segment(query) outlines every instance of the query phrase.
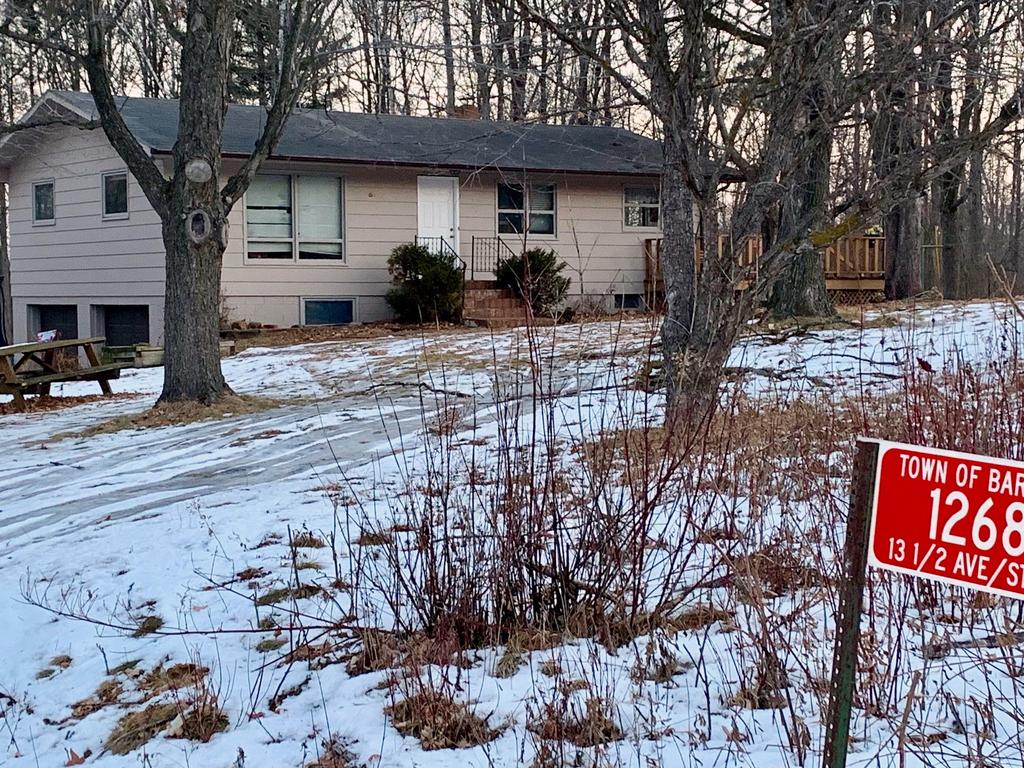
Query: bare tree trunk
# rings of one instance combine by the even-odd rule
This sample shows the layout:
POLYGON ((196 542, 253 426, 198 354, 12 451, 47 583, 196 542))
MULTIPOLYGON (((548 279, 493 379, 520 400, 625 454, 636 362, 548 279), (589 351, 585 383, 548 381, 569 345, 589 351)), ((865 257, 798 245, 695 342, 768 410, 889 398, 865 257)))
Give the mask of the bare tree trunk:
MULTIPOLYGON (((829 10, 817 1, 802 5, 785 0, 775 0, 771 3, 772 23, 775 37, 794 40, 783 56, 773 55, 774 78, 781 83, 793 78, 802 78, 803 82, 797 108, 788 107, 785 90, 776 95, 771 106, 772 134, 779 135, 787 131, 803 131, 807 137, 803 145, 798 149, 791 174, 781 180, 788 190, 780 205, 779 237, 790 238, 798 234, 799 223, 810 219, 821 221, 828 196, 831 164, 832 127, 823 120, 823 111, 829 99, 822 81, 828 71, 824 37, 797 34, 800 27, 823 21, 829 10)), ((775 317, 830 317, 835 314, 827 294, 822 252, 811 249, 796 253, 788 260, 771 289, 769 305, 775 317)))
POLYGON ((456 104, 456 80, 452 31, 451 6, 450 0, 441 0, 441 12, 442 40, 444 48, 444 60, 446 80, 446 112, 448 116, 454 115, 456 104))
MULTIPOLYGON (((802 221, 823 219, 828 195, 832 142, 831 128, 822 124, 817 105, 824 101, 823 89, 818 85, 808 89, 804 98, 803 115, 807 122, 806 156, 799 161, 788 193, 781 206, 781 219, 779 229, 783 236, 792 236, 802 221)), ((827 294, 823 250, 805 249, 792 255, 772 289, 769 304, 775 317, 794 317, 825 318, 834 316, 835 312, 827 294)))
POLYGON ((7 184, 0 184, 0 346, 13 343, 13 307, 11 291, 11 277, 9 253, 8 226, 7 184))
POLYGON ((1013 149, 1011 175, 1010 226, 1010 231, 1007 264, 1014 270, 1016 279, 1015 284, 1018 289, 1024 288, 1024 220, 1024 185, 1022 179, 1024 172, 1022 165, 1022 144, 1024 144, 1024 134, 1018 130, 1013 137, 1013 149))
POLYGON ((488 70, 484 55, 484 48, 482 42, 483 9, 481 3, 470 1, 469 6, 470 36, 476 84, 477 106, 483 119, 490 119, 490 82, 488 70))

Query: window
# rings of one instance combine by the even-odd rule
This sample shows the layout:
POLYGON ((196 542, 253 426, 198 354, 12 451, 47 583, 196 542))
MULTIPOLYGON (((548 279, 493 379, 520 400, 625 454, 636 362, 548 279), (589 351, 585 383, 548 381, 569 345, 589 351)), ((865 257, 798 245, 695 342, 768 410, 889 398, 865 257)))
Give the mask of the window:
POLYGON ((33 224, 54 224, 55 218, 54 181, 35 182, 32 186, 33 208, 33 224))
POLYGON ((57 331, 59 339, 73 339, 78 338, 78 309, 76 305, 37 305, 31 304, 27 306, 29 335, 33 335, 48 331, 57 331))
POLYGON ((624 192, 624 223, 626 227, 635 228, 657 228, 660 224, 660 197, 658 188, 654 186, 646 187, 625 187, 624 192))
POLYGON ((528 234, 539 235, 554 235, 556 231, 556 189, 554 184, 532 184, 528 185, 499 183, 497 192, 498 202, 498 234, 524 234, 524 222, 528 222, 528 234))
POLYGON ((137 344, 150 342, 149 305, 105 305, 98 308, 101 319, 101 326, 108 347, 129 346, 137 344))
POLYGON ((305 299, 304 304, 304 325, 328 325, 349 324, 354 321, 354 299, 305 299))
POLYGON ((644 304, 642 295, 637 293, 628 294, 626 293, 618 293, 614 295, 614 305, 616 310, 634 310, 643 308, 644 304))
POLYGON ((340 261, 344 259, 343 220, 343 194, 342 179, 332 176, 295 176, 276 174, 266 174, 255 177, 246 195, 247 258, 257 260, 297 261, 322 260, 340 261))
POLYGON ((128 214, 128 183, 126 171, 113 173, 103 174, 102 178, 103 216, 107 218, 125 218, 128 214))

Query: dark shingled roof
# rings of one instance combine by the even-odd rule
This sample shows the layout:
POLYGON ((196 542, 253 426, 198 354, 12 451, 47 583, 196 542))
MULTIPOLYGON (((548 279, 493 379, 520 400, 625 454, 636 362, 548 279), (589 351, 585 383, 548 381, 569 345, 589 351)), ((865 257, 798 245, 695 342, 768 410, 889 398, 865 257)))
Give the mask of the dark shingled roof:
MULTIPOLYGON (((661 143, 620 128, 601 126, 530 124, 483 120, 382 115, 298 109, 291 115, 273 158, 447 168, 551 171, 611 174, 655 175, 661 172, 661 143)), ((170 152, 175 141, 178 119, 178 100, 118 97, 125 122, 140 141, 156 152, 170 152)), ((224 155, 249 155, 260 133, 266 111, 257 106, 231 105, 227 113, 223 149, 224 155)), ((53 92, 54 97, 95 118, 94 105, 90 93, 53 92)))

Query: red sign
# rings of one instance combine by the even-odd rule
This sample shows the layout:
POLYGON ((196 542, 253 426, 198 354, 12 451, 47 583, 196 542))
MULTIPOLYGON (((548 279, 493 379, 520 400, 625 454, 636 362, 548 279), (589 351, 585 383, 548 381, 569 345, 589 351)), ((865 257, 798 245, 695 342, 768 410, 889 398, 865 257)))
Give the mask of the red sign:
POLYGON ((869 544, 869 565, 1014 597, 1024 597, 1024 463, 883 441, 879 445, 869 544))

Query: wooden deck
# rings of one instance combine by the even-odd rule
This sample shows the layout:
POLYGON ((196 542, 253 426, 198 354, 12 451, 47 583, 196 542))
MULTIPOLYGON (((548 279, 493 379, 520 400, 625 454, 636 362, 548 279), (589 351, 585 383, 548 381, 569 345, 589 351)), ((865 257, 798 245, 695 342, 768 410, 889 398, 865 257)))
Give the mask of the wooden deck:
MULTIPOLYGON (((857 235, 844 238, 825 249, 825 266, 826 288, 836 301, 855 303, 864 300, 868 295, 884 291, 884 256, 885 240, 884 236, 857 235)), ((664 292, 660 253, 661 238, 651 238, 644 241, 646 270, 645 281, 645 294, 651 306, 657 305, 664 292)), ((758 260, 762 252, 762 242, 759 237, 748 240, 738 258, 740 266, 753 268, 756 272, 758 260)), ((719 237, 719 253, 723 253, 729 237, 724 235, 719 237)), ((695 256, 698 271, 701 263, 701 253, 699 249, 695 256)), ((744 290, 747 286, 745 280, 739 287, 744 290)))

